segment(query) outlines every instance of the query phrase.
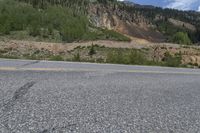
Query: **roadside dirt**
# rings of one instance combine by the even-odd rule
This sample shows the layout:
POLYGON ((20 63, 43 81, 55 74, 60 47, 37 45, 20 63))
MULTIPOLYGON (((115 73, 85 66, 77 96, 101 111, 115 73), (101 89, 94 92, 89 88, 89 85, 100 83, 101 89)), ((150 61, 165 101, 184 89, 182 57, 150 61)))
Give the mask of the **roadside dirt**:
POLYGON ((189 64, 197 66, 200 66, 200 47, 198 46, 182 46, 177 44, 163 43, 152 43, 144 39, 132 38, 132 42, 125 42, 107 41, 103 40, 95 41, 80 42, 74 43, 57 43, 39 42, 29 41, 9 40, 1 40, 0 43, 0 55, 5 54, 8 56, 13 56, 17 55, 17 56, 35 53, 37 53, 37 51, 43 51, 42 54, 51 55, 63 55, 68 54, 76 48, 80 46, 82 47, 87 46, 95 45, 104 46, 110 48, 122 48, 147 49, 148 51, 147 53, 150 59, 151 58, 154 60, 161 61, 165 55, 166 51, 172 55, 181 54, 182 58, 182 64, 189 64))
POLYGON ((112 48, 137 48, 135 49, 147 48, 155 46, 160 46, 164 45, 167 46, 180 47, 180 46, 175 44, 161 43, 152 43, 144 39, 135 38, 131 37, 132 41, 130 42, 109 41, 105 40, 91 41, 80 42, 72 43, 59 43, 41 42, 28 41, 12 40, 8 40, 0 41, 0 47, 1 49, 7 47, 5 48, 13 49, 17 49, 15 48, 22 49, 29 49, 33 48, 42 49, 46 49, 53 52, 53 53, 57 53, 61 52, 70 51, 79 46, 90 46, 93 44, 98 44, 98 45, 107 47, 112 48))

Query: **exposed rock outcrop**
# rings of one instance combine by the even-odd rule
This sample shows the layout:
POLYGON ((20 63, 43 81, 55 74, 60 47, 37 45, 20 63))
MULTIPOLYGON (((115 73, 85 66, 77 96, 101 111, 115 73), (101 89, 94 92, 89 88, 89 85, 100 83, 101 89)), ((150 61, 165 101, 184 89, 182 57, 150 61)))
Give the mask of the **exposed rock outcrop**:
POLYGON ((141 15, 137 14, 131 14, 117 7, 117 5, 111 5, 95 4, 91 4, 88 9, 90 22, 93 24, 97 27, 106 28, 110 30, 114 30, 127 35, 134 37, 142 38, 150 41, 157 42, 162 42, 166 39, 165 38, 160 32, 153 30, 154 26, 151 22, 141 15))

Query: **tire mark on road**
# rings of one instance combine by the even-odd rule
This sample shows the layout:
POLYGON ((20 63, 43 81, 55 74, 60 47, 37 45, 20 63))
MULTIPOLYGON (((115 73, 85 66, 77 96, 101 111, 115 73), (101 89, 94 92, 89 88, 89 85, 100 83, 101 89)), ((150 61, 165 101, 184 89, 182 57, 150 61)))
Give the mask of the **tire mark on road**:
POLYGON ((59 132, 75 132, 76 130, 77 124, 75 123, 68 123, 67 125, 60 127, 54 127, 50 129, 45 129, 42 131, 38 133, 46 133, 59 132))
POLYGON ((27 83, 23 86, 16 90, 13 96, 10 101, 3 105, 4 109, 3 112, 6 111, 6 112, 10 110, 15 104, 15 103, 21 99, 24 95, 28 93, 29 89, 37 82, 29 82, 27 83))
POLYGON ((20 99, 22 99, 24 95, 26 95, 30 89, 36 82, 32 81, 33 82, 29 82, 27 83, 23 86, 16 90, 13 96, 8 102, 3 105, 2 113, 2 117, 1 115, 0 119, 2 122, 2 123, 7 130, 10 131, 11 129, 9 127, 8 122, 9 118, 7 117, 9 117, 9 113, 18 101, 20 101, 20 99))
MULTIPOLYGON (((41 61, 34 61, 27 63, 20 66, 20 67, 24 67, 35 64, 39 63, 41 61)), ((18 66, 18 68, 19 68, 19 67, 18 66)))

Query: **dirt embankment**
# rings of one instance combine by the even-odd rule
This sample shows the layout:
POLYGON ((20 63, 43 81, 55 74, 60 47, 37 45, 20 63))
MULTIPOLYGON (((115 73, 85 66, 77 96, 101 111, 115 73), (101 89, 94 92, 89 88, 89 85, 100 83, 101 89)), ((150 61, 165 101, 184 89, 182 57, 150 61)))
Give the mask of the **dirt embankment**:
POLYGON ((91 46, 92 44, 96 44, 110 48, 135 48, 137 49, 146 48, 154 45, 145 40, 141 39, 136 39, 135 37, 134 41, 128 42, 109 41, 103 40, 95 41, 91 41, 72 43, 58 43, 40 42, 28 41, 10 40, 0 41, 0 49, 10 49, 11 51, 14 50, 25 51, 30 50, 30 51, 35 49, 42 50, 46 50, 51 52, 54 54, 64 53, 68 51, 70 51, 79 46, 91 46))
MULTIPOLYGON (((146 49, 146 55, 152 60, 158 61, 162 61, 166 53, 170 53, 172 55, 177 55, 177 54, 181 55, 182 59, 182 64, 200 66, 200 47, 196 46, 181 46, 176 44, 162 43, 152 43, 145 40, 136 38, 132 38, 132 42, 127 42, 105 41, 101 40, 97 41, 93 41, 74 43, 56 43, 38 42, 28 41, 8 40, 0 41, 0 53, 1 57, 15 57, 22 58, 28 55, 28 56, 35 55, 39 58, 36 59, 45 59, 50 56, 64 55, 72 56, 72 51, 78 47, 87 47, 92 45, 105 46, 103 47, 114 48, 125 48, 132 49, 130 48, 142 50, 146 49)), ((80 55, 83 56, 85 55, 80 55)))

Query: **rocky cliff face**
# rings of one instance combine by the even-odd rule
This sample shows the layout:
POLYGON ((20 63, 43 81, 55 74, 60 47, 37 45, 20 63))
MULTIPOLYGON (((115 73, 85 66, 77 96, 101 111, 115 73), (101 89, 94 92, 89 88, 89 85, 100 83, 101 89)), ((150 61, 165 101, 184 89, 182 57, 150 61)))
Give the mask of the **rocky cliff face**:
POLYGON ((106 28, 111 30, 112 28, 113 30, 116 25, 116 20, 114 20, 114 17, 116 17, 115 14, 114 14, 111 12, 112 8, 110 8, 111 10, 108 9, 104 6, 100 4, 96 5, 98 4, 91 4, 89 7, 88 12, 89 10, 89 18, 92 24, 93 24, 97 27, 106 28))
POLYGON ((161 42, 165 40, 165 38, 162 34, 157 31, 153 30, 154 26, 150 21, 141 15, 139 14, 131 14, 124 10, 117 7, 119 6, 115 5, 111 5, 95 4, 91 4, 88 9, 89 14, 89 18, 92 24, 97 27, 106 28, 110 30, 114 30, 127 35, 131 37, 136 37, 145 39, 151 41, 157 42, 161 42))

